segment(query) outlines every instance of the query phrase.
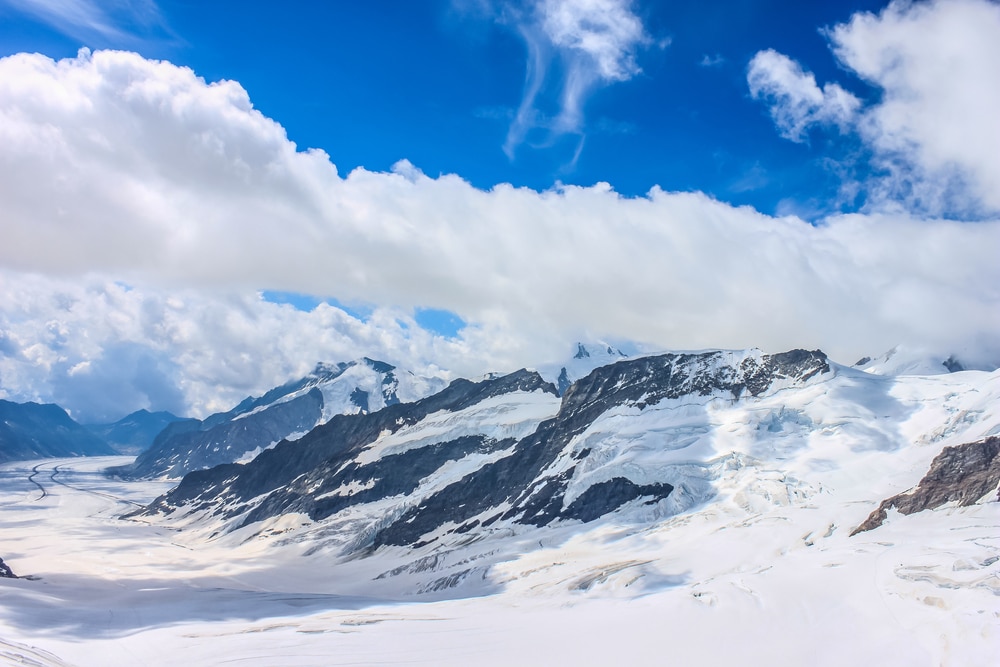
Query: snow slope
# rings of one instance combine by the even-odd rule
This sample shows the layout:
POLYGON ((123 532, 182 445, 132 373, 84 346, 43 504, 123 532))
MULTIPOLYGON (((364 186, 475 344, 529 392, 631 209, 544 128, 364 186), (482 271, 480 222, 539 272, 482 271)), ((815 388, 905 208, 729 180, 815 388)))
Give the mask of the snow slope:
MULTIPOLYGON (((42 664, 104 665, 233 664, 264 665, 413 664, 423 665, 680 664, 703 665, 994 665, 1000 638, 1000 506, 990 494, 972 507, 946 507, 905 516, 891 512, 884 526, 852 537, 851 533, 883 499, 914 487, 942 448, 1000 432, 1000 372, 969 371, 935 376, 880 376, 831 363, 829 370, 802 382, 781 382, 753 397, 714 392, 611 405, 565 442, 545 470, 553 474, 577 464, 565 487, 564 507, 598 481, 625 476, 639 484, 674 481, 676 491, 652 505, 637 499, 591 522, 563 518, 540 527, 504 520, 487 529, 436 528, 437 540, 420 546, 390 546, 342 558, 343 536, 372 509, 361 504, 320 520, 291 512, 233 529, 231 517, 185 510, 186 525, 171 517, 116 520, 131 502, 145 504, 168 488, 164 483, 110 481, 96 474, 107 460, 50 461, 0 466, 0 555, 19 573, 41 578, 0 581, 0 655, 21 655, 42 664)), ((373 460, 428 448, 452 428, 495 433, 509 423, 513 439, 558 407, 544 392, 515 392, 471 405, 453 427, 447 422, 458 413, 430 412, 429 419, 384 435, 363 452, 373 460)), ((441 471, 428 485, 466 476, 468 470, 441 471)))
POLYGON ((422 377, 380 361, 364 358, 355 361, 332 364, 319 363, 309 375, 273 389, 259 397, 249 397, 228 412, 215 414, 200 422, 188 421, 173 425, 160 433, 150 448, 139 455, 134 463, 115 470, 119 476, 134 478, 181 477, 186 473, 232 462, 246 462, 283 440, 299 438, 336 415, 376 412, 390 405, 413 401, 441 390, 445 383, 442 379, 422 377))

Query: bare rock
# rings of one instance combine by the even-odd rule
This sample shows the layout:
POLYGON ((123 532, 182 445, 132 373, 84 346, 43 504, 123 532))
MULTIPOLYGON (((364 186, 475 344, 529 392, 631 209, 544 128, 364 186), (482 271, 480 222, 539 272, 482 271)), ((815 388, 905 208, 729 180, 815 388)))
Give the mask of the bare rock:
POLYGON ((950 502, 956 502, 961 506, 970 506, 1000 486, 1000 437, 992 436, 979 441, 945 448, 932 462, 929 471, 914 489, 887 499, 859 526, 853 531, 852 535, 876 528, 883 523, 889 510, 894 507, 902 514, 910 514, 927 509, 933 509, 950 502))

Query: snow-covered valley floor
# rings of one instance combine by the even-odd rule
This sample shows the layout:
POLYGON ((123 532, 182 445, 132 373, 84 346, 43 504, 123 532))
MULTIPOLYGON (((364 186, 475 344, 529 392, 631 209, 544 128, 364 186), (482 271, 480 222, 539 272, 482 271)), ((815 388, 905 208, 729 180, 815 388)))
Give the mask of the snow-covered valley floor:
POLYGON ((531 552, 514 553, 491 570, 491 584, 457 599, 369 598, 337 591, 358 591, 358 566, 342 570, 291 546, 277 547, 259 540, 240 545, 117 517, 135 503, 146 503, 169 486, 161 482, 124 483, 106 480, 99 471, 124 459, 93 458, 12 463, 0 466, 0 553, 22 579, 0 581, 0 662, 15 664, 98 666, 121 665, 512 665, 594 664, 691 665, 994 665, 1000 646, 1000 509, 998 502, 895 517, 875 531, 849 537, 848 532, 869 513, 873 505, 840 498, 836 490, 822 490, 806 499, 751 508, 740 493, 652 526, 601 524, 553 532, 531 552))

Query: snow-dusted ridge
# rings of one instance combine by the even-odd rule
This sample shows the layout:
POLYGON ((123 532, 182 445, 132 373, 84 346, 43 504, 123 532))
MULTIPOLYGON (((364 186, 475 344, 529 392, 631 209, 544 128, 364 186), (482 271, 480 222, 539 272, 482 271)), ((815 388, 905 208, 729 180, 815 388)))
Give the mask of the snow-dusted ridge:
POLYGON ((119 475, 135 478, 180 477, 188 472, 234 462, 246 462, 285 439, 294 439, 327 422, 335 415, 375 412, 393 404, 409 402, 438 391, 446 384, 442 379, 422 377, 380 361, 363 358, 355 361, 333 364, 319 363, 309 375, 276 388, 259 397, 249 397, 229 412, 212 415, 201 422, 187 422, 170 427, 158 435, 151 448, 140 455, 132 465, 115 471, 119 475))

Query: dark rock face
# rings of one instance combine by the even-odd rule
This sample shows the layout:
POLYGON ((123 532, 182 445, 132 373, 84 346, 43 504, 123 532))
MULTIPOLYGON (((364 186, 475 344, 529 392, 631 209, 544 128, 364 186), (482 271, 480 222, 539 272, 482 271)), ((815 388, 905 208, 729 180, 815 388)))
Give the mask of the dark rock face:
POLYGON ((113 455, 117 452, 103 440, 75 421, 59 405, 28 403, 21 404, 0 400, 0 461, 23 460, 48 457, 99 456, 113 455))
POLYGON ((569 379, 566 368, 563 367, 558 377, 556 385, 558 393, 560 396, 564 395, 572 383, 569 379))
POLYGON ((563 514, 568 518, 578 519, 586 523, 617 509, 626 503, 641 497, 649 497, 647 504, 652 504, 668 496, 673 490, 673 485, 666 484, 637 485, 627 478, 615 477, 610 480, 592 485, 582 494, 570 504, 563 514))
MULTIPOLYGON (((220 501, 233 505, 230 515, 236 516, 246 510, 244 503, 265 493, 271 493, 245 521, 249 522, 292 511, 319 512, 329 511, 335 503, 322 504, 316 509, 316 498, 353 481, 362 484, 373 478, 371 466, 349 466, 356 455, 384 432, 394 432, 440 410, 458 411, 492 397, 512 392, 541 390, 554 393, 554 387, 532 372, 519 371, 510 375, 477 383, 462 379, 454 381, 444 390, 430 397, 409 404, 397 403, 372 414, 337 415, 299 440, 282 442, 247 464, 222 466, 187 475, 175 489, 155 501, 149 508, 150 512, 165 511, 184 503, 195 501, 207 508, 220 501), (314 488, 308 485, 317 483, 321 486, 314 488), (347 465, 343 472, 336 472, 347 465)), ((441 445, 440 456, 458 455, 472 448, 494 446, 463 439, 441 445)), ((379 470, 380 474, 414 475, 411 459, 403 454, 383 465, 402 464, 398 471, 379 470)), ((397 488, 402 482, 388 481, 385 488, 397 488)), ((363 494, 362 498, 371 499, 372 494, 363 494)))
POLYGON ((96 435, 104 440, 120 453, 129 454, 136 454, 150 447, 159 433, 170 424, 183 419, 167 411, 151 412, 143 409, 129 415, 116 422, 109 424, 86 425, 88 429, 96 435))
POLYGON ((13 572, 9 566, 0 557, 0 578, 19 578, 13 572))
POLYGON ((313 389, 303 395, 252 414, 239 415, 229 421, 217 421, 213 426, 209 420, 194 424, 182 422, 164 430, 149 449, 139 455, 132 466, 110 470, 114 474, 137 478, 167 476, 181 476, 188 472, 234 461, 258 448, 263 449, 295 432, 312 428, 322 414, 323 398, 319 389, 313 389))
POLYGON ((725 363, 725 353, 673 354, 622 361, 599 368, 572 385, 564 395, 558 414, 518 443, 512 455, 481 468, 421 503, 379 533, 373 544, 403 545, 449 521, 460 524, 493 507, 509 502, 512 508, 486 520, 510 519, 520 523, 542 526, 558 519, 591 517, 592 508, 603 507, 610 511, 641 494, 665 498, 673 488, 647 489, 639 486, 635 496, 620 481, 598 491, 570 513, 570 508, 563 509, 563 498, 574 469, 549 477, 540 476, 572 439, 585 430, 603 413, 619 405, 634 404, 641 408, 663 400, 693 393, 701 395, 723 392, 738 396, 745 391, 758 396, 777 379, 788 378, 804 381, 830 368, 823 352, 796 351, 764 357, 759 363, 748 357, 737 369, 725 363), (613 500, 626 498, 616 505, 613 500))
POLYGON ((904 515, 939 507, 950 502, 956 502, 961 506, 969 506, 996 489, 1000 483, 1000 437, 994 436, 978 441, 945 448, 932 462, 929 470, 914 490, 887 499, 859 526, 853 531, 852 535, 879 527, 885 521, 889 509, 894 508, 904 515))
POLYGON ((589 449, 577 452, 568 463, 551 467, 572 441, 607 411, 620 405, 645 406, 688 395, 758 396, 778 381, 803 382, 830 369, 824 353, 797 350, 777 355, 734 356, 730 353, 673 354, 625 360, 598 368, 566 389, 557 413, 522 440, 494 440, 478 435, 453 437, 364 463, 358 453, 386 432, 393 433, 440 411, 457 411, 514 391, 558 393, 535 372, 523 371, 474 383, 459 379, 437 394, 414 403, 393 405, 371 414, 339 415, 295 442, 281 442, 246 465, 227 465, 186 475, 178 487, 153 503, 145 513, 168 512, 183 505, 249 524, 290 512, 304 512, 317 521, 351 506, 399 497, 391 512, 379 520, 368 543, 372 549, 385 545, 414 545, 426 543, 429 533, 451 524, 450 532, 461 533, 502 520, 541 527, 558 520, 592 521, 633 501, 656 503, 674 491, 670 483, 640 485, 622 476, 591 485, 567 506, 566 492, 578 464, 590 455, 589 449), (411 501, 409 494, 424 480, 448 463, 476 454, 495 454, 467 473, 442 479, 443 487, 411 501))
POLYGON ((359 388, 355 388, 355 390, 351 393, 350 398, 351 402, 359 408, 363 412, 369 412, 369 393, 359 388))
POLYGON ((953 355, 948 357, 942 364, 948 371, 952 373, 959 372, 965 370, 964 365, 953 355))

